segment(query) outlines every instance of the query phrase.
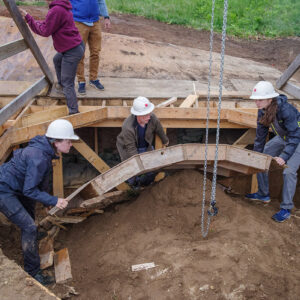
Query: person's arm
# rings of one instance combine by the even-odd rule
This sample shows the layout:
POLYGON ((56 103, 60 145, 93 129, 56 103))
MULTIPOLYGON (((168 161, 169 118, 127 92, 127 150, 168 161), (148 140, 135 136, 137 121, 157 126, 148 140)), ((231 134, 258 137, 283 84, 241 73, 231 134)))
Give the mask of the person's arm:
POLYGON ((54 7, 48 11, 46 18, 44 21, 37 21, 30 15, 28 13, 25 15, 25 19, 28 24, 33 32, 44 37, 47 37, 51 35, 58 30, 58 29, 61 25, 60 17, 59 8, 54 7))
POLYGON ((155 115, 156 123, 155 133, 160 137, 160 138, 163 144, 163 146, 168 146, 169 142, 169 140, 159 120, 155 115))
POLYGON ((255 138, 253 150, 261 153, 263 152, 266 141, 267 136, 269 131, 269 128, 261 124, 259 121, 261 118, 263 114, 263 113, 260 109, 258 112, 257 123, 256 136, 255 138))
POLYGON ((296 109, 292 108, 288 102, 282 110, 282 117, 283 123, 287 131, 287 135, 286 138, 287 142, 283 150, 279 156, 282 159, 286 162, 287 162, 289 158, 293 155, 296 149, 300 142, 300 130, 298 122, 298 117, 296 109))
POLYGON ((38 186, 39 186, 47 173, 47 166, 48 166, 46 162, 39 158, 35 158, 29 157, 27 160, 27 166, 24 183, 23 188, 23 194, 27 197, 35 200, 42 203, 47 206, 55 206, 58 201, 58 197, 53 196, 46 192, 40 190, 38 186))
POLYGON ((104 18, 104 28, 108 30, 111 28, 111 24, 109 15, 107 7, 105 0, 98 0, 99 8, 100 12, 100 16, 103 16, 104 18))

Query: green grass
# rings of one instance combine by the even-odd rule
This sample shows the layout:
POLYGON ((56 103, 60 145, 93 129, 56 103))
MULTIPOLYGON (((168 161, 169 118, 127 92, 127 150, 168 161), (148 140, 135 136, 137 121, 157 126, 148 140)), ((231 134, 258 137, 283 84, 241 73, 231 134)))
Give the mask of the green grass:
MULTIPOLYGON (((270 37, 291 36, 300 36, 300 0, 228 0, 229 6, 228 11, 227 30, 227 34, 241 37, 260 36, 270 37)), ((113 0, 107 0, 107 4, 110 12, 116 12, 133 14, 160 21, 170 24, 178 24, 200 29, 210 30, 212 0, 113 0)), ((223 0, 215 0, 215 19, 214 30, 221 33, 223 20, 223 0)))
POLYGON ((16 1, 16 5, 19 6, 19 5, 26 6, 47 6, 48 4, 44 1, 34 1, 30 2, 16 1))

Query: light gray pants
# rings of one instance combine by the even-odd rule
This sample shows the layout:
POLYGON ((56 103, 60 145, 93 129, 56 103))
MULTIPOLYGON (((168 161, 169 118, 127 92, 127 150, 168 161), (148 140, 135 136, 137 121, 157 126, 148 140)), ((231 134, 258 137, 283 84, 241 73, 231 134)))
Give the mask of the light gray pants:
MULTIPOLYGON (((300 164, 300 143, 296 149, 294 153, 286 163, 288 167, 284 169, 283 174, 283 182, 282 201, 280 207, 284 209, 291 209, 294 207, 293 202, 293 198, 295 193, 297 182, 297 172, 299 168, 300 164)), ((285 147, 286 143, 281 137, 276 136, 266 143, 263 153, 270 155, 274 157, 279 156, 285 147)), ((267 196, 269 193, 269 179, 268 172, 257 173, 258 187, 258 193, 263 196, 267 196)))

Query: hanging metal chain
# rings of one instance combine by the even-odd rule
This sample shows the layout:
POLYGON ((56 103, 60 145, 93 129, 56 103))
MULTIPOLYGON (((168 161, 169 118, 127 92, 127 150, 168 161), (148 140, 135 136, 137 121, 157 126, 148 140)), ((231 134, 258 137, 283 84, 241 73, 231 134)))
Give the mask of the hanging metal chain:
POLYGON ((212 63, 213 36, 214 18, 215 0, 212 0, 212 15, 211 22, 210 45, 209 72, 208 85, 207 110, 206 128, 205 147, 204 177, 203 184, 202 214, 201 225, 202 236, 205 237, 207 236, 210 224, 211 217, 217 214, 218 210, 216 206, 216 202, 215 198, 216 192, 217 167, 218 159, 218 147, 219 143, 220 121, 221 109, 222 97, 223 75, 224 70, 225 48, 226 34, 227 20, 228 4, 228 0, 224 0, 224 9, 223 18, 222 37, 221 58, 220 67, 219 90, 218 114, 217 125, 216 142, 215 161, 214 159, 213 178, 212 182, 211 193, 210 206, 208 212, 206 230, 204 227, 204 223, 205 215, 204 217, 206 195, 207 175, 207 160, 208 144, 209 124, 210 102, 210 87, 211 83, 212 63))

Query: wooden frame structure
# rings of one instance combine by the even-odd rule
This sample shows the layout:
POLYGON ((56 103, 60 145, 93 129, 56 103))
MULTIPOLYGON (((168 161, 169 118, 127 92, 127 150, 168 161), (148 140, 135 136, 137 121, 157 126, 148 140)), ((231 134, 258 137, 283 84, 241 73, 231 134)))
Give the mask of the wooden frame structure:
MULTIPOLYGON (((166 148, 138 154, 130 158, 105 172, 82 186, 66 198, 70 201, 80 193, 84 199, 88 199, 102 196, 105 193, 132 177, 138 175, 152 171, 160 170, 171 167, 177 169, 188 168, 198 168, 204 164, 205 156, 205 145, 201 144, 186 144, 182 145, 177 145, 166 148)), ((239 173, 246 174, 250 174, 267 171, 271 165, 272 157, 267 155, 251 151, 228 145, 219 145, 218 152, 218 165, 222 168, 232 170, 239 173)), ((207 154, 208 164, 214 163, 215 158, 216 145, 209 145, 207 154)), ((50 214, 56 214, 60 209, 56 208, 51 209, 50 214)))
POLYGON ((282 90, 298 99, 300 99, 300 88, 289 82, 288 81, 293 75, 300 67, 300 54, 299 54, 278 80, 276 83, 276 88, 282 90))
POLYGON ((4 3, 6 6, 24 39, 18 40, 4 45, 0 47, 0 61, 14 55, 19 53, 29 48, 35 58, 41 69, 44 74, 44 76, 26 90, 3 108, 0 111, 0 126, 4 124, 8 119, 26 105, 27 105, 29 101, 41 92, 46 87, 53 84, 53 76, 48 65, 45 60, 39 48, 28 27, 18 9, 14 0, 4 0, 4 3))

